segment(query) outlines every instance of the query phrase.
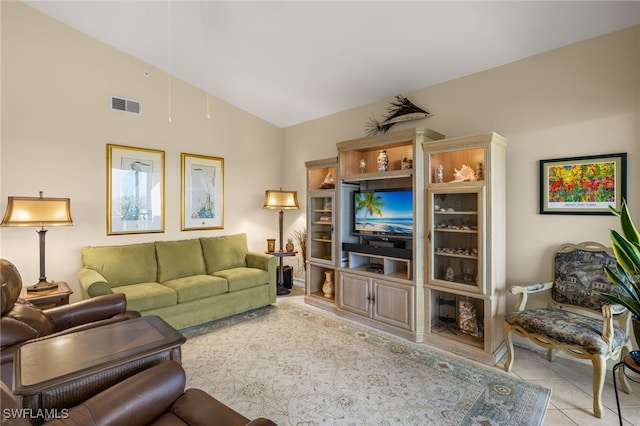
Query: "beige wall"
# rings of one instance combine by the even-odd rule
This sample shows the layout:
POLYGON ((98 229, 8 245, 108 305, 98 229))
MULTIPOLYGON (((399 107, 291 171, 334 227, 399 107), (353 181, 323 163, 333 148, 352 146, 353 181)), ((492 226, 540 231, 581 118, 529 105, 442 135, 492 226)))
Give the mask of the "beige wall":
MULTIPOLYGON (((264 250, 264 240, 277 234, 277 213, 260 208, 265 188, 298 189, 303 210, 285 212, 285 235, 304 226, 305 161, 336 156, 335 142, 363 136, 368 116, 383 116, 391 98, 282 130, 211 96, 212 119, 205 119, 206 94, 178 80, 172 80, 171 125, 168 121, 168 92, 167 75, 16 2, 1 2, 2 35, 2 111, 0 157, 0 205, 3 213, 8 195, 36 195, 40 189, 50 196, 71 197, 75 226, 49 230, 47 237, 47 276, 77 286, 75 274, 80 264, 79 251, 83 245, 122 244, 160 239, 169 240, 247 231, 252 249, 264 250), (119 236, 105 236, 106 146, 107 142, 166 151, 166 233, 119 236), (225 158, 225 230, 180 232, 180 151, 225 158), (142 117, 108 111, 108 96, 114 94, 143 101, 142 117), (145 69, 152 74, 148 79, 143 76, 145 69)), ((494 130, 508 138, 507 163, 507 276, 510 285, 550 279, 551 252, 559 243, 591 240, 608 243, 608 229, 618 224, 612 216, 538 215, 538 159, 622 152, 629 153, 628 197, 637 221, 640 208, 638 159, 640 152, 640 28, 633 28, 525 59, 521 61, 409 93, 402 93, 435 115, 429 119, 397 125, 395 129, 424 125, 452 137, 494 130)), ((16 263, 27 285, 38 277, 37 238, 34 229, 4 228, 0 230, 0 255, 16 263)))
MULTIPOLYGON (((168 75, 70 28, 18 2, 2 2, 2 129, 0 190, 1 204, 4 213, 8 196, 37 196, 39 190, 52 197, 71 197, 74 227, 50 228, 46 236, 47 274, 49 279, 64 280, 77 290, 76 272, 80 265, 80 248, 85 245, 113 245, 147 241, 185 239, 201 236, 248 232, 250 249, 261 250, 266 248, 265 237, 277 237, 277 212, 261 209, 265 189, 281 187, 282 130, 216 98, 210 98, 211 119, 206 119, 206 98, 203 92, 177 79, 172 80, 171 125, 168 121, 168 75), (165 150, 165 232, 157 234, 106 236, 106 143, 165 150), (225 159, 225 213, 223 230, 180 232, 180 156, 181 152, 221 157, 225 159), (142 100, 143 115, 137 116, 109 110, 109 94, 142 100), (151 72, 147 79, 143 74, 144 70, 151 72)), ((38 238, 34 228, 0 228, 0 255, 16 264, 26 284, 34 284, 39 276, 38 238)))
MULTIPOLYGON (((614 216, 539 215, 538 211, 539 189, 538 160, 543 159, 628 152, 628 199, 636 220, 640 223, 640 170, 637 165, 640 157, 640 28, 636 27, 545 53, 503 66, 430 87, 403 94, 418 105, 435 115, 431 118, 397 125, 394 129, 417 126, 429 127, 450 137, 495 131, 508 138, 507 159, 507 277, 509 285, 537 282, 551 279, 551 261, 554 248, 565 242, 597 241, 608 245, 608 229, 618 226, 614 216)), ((391 99, 382 101, 285 129, 284 141, 289 163, 285 179, 295 189, 303 191, 304 160, 336 156, 335 142, 364 136, 365 121, 374 113, 377 118, 384 115, 391 99)), ((515 300, 509 296, 507 308, 511 310, 515 300)))

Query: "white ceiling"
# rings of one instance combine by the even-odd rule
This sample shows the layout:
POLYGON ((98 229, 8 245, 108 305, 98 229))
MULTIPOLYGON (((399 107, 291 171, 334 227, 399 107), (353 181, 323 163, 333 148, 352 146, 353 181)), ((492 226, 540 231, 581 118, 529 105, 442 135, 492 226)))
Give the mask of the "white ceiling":
POLYGON ((35 8, 147 63, 166 71, 228 102, 280 127, 285 127, 494 67, 586 39, 640 24, 640 1, 500 1, 496 2, 424 1, 284 1, 129 1, 49 1, 24 1, 35 8))

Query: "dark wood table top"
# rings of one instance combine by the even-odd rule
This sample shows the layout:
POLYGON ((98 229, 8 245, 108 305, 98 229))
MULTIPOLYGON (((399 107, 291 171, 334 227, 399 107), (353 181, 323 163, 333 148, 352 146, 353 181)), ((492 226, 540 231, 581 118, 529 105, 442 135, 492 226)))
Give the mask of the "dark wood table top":
POLYGON ((145 316, 137 318, 42 340, 25 344, 16 351, 14 363, 14 390, 16 394, 31 394, 34 388, 44 388, 92 374, 109 367, 127 362, 182 345, 187 339, 158 316, 145 316))

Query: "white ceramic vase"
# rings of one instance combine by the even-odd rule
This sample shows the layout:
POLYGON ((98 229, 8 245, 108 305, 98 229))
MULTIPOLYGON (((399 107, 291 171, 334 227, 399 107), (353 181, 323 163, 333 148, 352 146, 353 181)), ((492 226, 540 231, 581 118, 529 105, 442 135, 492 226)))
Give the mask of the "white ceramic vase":
POLYGON ((330 298, 333 297, 334 292, 334 288, 333 271, 329 270, 325 271, 324 272, 325 276, 325 280, 322 287, 322 290, 324 294, 324 297, 330 298))

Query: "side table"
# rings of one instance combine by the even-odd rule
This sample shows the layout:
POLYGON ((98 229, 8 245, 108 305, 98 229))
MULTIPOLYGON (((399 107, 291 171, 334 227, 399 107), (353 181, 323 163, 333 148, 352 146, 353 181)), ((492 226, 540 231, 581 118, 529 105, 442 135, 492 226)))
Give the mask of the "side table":
POLYGON ((22 287, 19 298, 24 299, 28 301, 35 306, 41 309, 45 309, 66 304, 69 304, 69 297, 73 292, 67 284, 67 282, 57 281, 58 288, 45 291, 33 292, 27 291, 27 287, 22 287))
POLYGON ((264 253, 275 256, 279 258, 279 268, 277 288, 277 296, 284 295, 288 295, 291 291, 284 286, 283 265, 283 258, 286 257, 295 256, 297 253, 297 251, 287 252, 282 251, 270 252, 268 251, 264 253))
POLYGON ((34 410, 70 408, 128 377, 136 373, 165 360, 174 360, 181 363, 181 345, 186 341, 185 337, 158 316, 144 316, 98 327, 26 343, 16 351, 14 359, 14 394, 22 398, 22 408, 34 410))
MULTIPOLYGON (((617 370, 621 367, 624 369, 627 368, 635 373, 640 374, 640 364, 635 361, 630 355, 626 355, 622 360, 613 366, 612 371, 613 375, 614 389, 616 398, 616 402, 618 411, 619 422, 620 426, 624 425, 623 424, 622 416, 620 407, 618 391, 617 387, 616 374, 617 370)), ((625 387, 624 382, 623 384, 623 390, 625 387)))

